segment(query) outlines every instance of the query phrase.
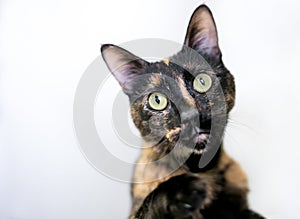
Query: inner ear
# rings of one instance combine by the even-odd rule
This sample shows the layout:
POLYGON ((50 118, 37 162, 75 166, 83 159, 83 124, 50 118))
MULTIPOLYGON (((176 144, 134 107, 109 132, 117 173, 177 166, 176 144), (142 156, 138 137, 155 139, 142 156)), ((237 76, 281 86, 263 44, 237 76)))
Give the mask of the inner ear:
POLYGON ((221 52, 219 48, 218 42, 218 38, 216 26, 211 12, 209 8, 204 5, 200 5, 194 12, 189 23, 185 40, 184 44, 189 47, 195 50, 200 54, 204 56, 204 58, 215 61, 221 61, 221 52))
POLYGON ((129 94, 132 88, 131 83, 136 76, 144 72, 148 63, 144 60, 138 57, 124 49, 120 47, 110 44, 103 44, 101 50, 102 56, 106 64, 111 72, 117 80, 126 94, 129 94))

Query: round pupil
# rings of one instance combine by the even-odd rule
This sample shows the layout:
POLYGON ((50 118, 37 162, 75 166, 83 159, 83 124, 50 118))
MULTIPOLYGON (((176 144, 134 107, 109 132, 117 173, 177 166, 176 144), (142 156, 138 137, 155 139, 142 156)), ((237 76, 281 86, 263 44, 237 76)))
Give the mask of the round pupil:
POLYGON ((201 84, 205 86, 205 80, 202 78, 199 79, 199 80, 201 84))
POLYGON ((155 96, 155 100, 157 104, 160 104, 160 99, 156 94, 155 96))

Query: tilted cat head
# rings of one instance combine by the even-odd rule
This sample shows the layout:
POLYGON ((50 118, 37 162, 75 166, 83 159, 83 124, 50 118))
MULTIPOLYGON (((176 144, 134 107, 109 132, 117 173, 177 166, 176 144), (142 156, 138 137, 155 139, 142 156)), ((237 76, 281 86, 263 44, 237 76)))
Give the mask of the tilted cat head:
POLYGON ((129 97, 132 117, 144 140, 147 144, 156 147, 157 159, 173 149, 180 140, 181 150, 177 156, 186 161, 187 166, 193 171, 197 171, 197 163, 203 153, 209 151, 211 147, 220 147, 228 115, 234 104, 235 88, 233 77, 225 67, 221 58, 221 52, 219 48, 217 32, 214 20, 210 11, 205 5, 201 5, 195 11, 190 21, 182 50, 175 55, 160 62, 150 63, 117 46, 109 44, 103 45, 101 49, 102 55, 108 67, 121 86, 124 92, 129 97))

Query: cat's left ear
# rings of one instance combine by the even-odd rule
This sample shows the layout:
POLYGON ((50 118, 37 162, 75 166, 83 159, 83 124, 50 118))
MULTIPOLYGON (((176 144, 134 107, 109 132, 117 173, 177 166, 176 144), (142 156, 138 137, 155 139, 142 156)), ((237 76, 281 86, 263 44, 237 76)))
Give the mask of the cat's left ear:
POLYGON ((125 94, 129 95, 132 90, 131 83, 134 78, 141 73, 144 72, 148 62, 136 56, 124 49, 120 47, 110 44, 105 44, 101 46, 101 50, 102 56, 106 64, 111 72, 117 80, 121 86, 125 94))
POLYGON ((218 38, 216 26, 211 12, 209 8, 205 5, 200 5, 194 12, 189 23, 185 40, 184 44, 189 47, 195 50, 205 58, 209 62, 213 62, 214 65, 217 62, 221 62, 221 52, 218 43, 218 38))

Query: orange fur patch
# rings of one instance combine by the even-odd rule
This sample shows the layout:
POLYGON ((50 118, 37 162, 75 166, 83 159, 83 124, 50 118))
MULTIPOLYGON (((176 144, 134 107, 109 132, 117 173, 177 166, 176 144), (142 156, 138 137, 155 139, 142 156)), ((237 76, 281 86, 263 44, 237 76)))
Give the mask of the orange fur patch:
POLYGON ((168 67, 169 65, 170 60, 167 58, 162 61, 165 63, 168 67))

